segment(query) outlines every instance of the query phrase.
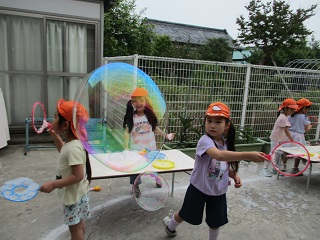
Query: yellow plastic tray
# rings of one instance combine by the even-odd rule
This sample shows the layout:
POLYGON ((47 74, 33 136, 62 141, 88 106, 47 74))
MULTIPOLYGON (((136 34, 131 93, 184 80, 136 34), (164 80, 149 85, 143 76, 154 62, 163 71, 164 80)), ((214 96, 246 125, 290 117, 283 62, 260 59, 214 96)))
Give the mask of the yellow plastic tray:
POLYGON ((166 159, 157 159, 153 161, 152 166, 156 168, 165 170, 166 169, 171 169, 175 167, 175 163, 173 161, 166 159))

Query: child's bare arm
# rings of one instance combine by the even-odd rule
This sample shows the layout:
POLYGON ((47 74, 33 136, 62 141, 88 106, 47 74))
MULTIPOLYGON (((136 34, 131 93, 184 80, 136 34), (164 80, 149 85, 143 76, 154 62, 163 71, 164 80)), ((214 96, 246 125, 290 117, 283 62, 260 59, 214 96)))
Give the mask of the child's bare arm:
POLYGON ((63 140, 61 138, 58 134, 56 134, 54 130, 50 129, 48 129, 48 131, 54 141, 56 147, 59 153, 61 149, 64 144, 63 140))
POLYGON ((125 150, 129 150, 129 139, 130 135, 129 134, 129 130, 127 126, 124 131, 124 148, 125 150))
POLYGON ((240 188, 242 186, 242 182, 240 176, 234 171, 230 169, 229 170, 229 177, 233 179, 234 179, 234 184, 235 188, 240 188))
POLYGON ((80 165, 73 165, 71 166, 72 170, 71 174, 68 176, 64 178, 51 181, 45 183, 40 187, 39 191, 47 193, 53 192, 52 191, 57 188, 61 188, 65 187, 70 186, 81 181, 84 177, 84 165, 82 164, 78 164, 80 165))
POLYGON ((160 135, 165 137, 166 139, 171 140, 175 137, 175 133, 173 133, 165 134, 160 128, 156 127, 154 132, 160 135))
POLYGON ((289 127, 285 127, 284 130, 286 135, 290 141, 294 141, 288 128, 289 127))
POLYGON ((220 150, 214 147, 210 148, 206 151, 208 155, 209 155, 215 159, 221 161, 231 162, 236 161, 246 160, 250 160, 256 162, 262 162, 266 160, 267 160, 263 155, 263 153, 261 152, 237 152, 225 150, 220 150))
POLYGON ((309 130, 313 127, 312 126, 310 123, 309 125, 305 125, 305 132, 311 131, 309 130))

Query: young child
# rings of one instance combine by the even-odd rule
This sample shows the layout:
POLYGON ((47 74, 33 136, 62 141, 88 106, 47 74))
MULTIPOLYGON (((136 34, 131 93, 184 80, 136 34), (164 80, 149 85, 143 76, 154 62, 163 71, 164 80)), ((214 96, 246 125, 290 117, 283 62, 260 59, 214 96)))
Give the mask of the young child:
POLYGON ((211 103, 205 114, 205 134, 200 139, 196 148, 195 164, 190 179, 190 184, 187 190, 182 207, 179 211, 174 213, 171 218, 167 216, 162 220, 167 234, 172 237, 176 236, 176 228, 183 220, 194 225, 198 225, 202 223, 204 207, 206 205, 206 222, 209 227, 209 240, 214 240, 218 238, 219 228, 228 222, 227 213, 226 193, 228 188, 229 181, 229 177, 234 179, 234 185, 237 189, 243 185, 237 172, 238 168, 238 161, 245 159, 257 162, 262 162, 267 159, 259 152, 235 152, 235 130, 230 118, 230 110, 224 103, 218 102, 211 103))
MULTIPOLYGON (((57 103, 57 109, 55 113, 51 128, 48 130, 53 139, 60 154, 57 170, 56 180, 50 181, 43 184, 40 188, 41 192, 49 193, 56 189, 57 189, 58 197, 63 203, 64 219, 64 223, 68 225, 72 240, 82 240, 85 236, 85 219, 90 217, 89 206, 89 198, 88 194, 89 188, 89 183, 91 179, 91 169, 88 154, 78 139, 74 126, 73 119, 73 110, 74 102, 61 99, 57 103), (66 140, 65 143, 59 135, 64 135, 66 140)), ((77 132, 81 140, 86 138, 87 134, 83 124, 88 121, 88 114, 85 108, 81 104, 77 104, 77 132)))
MULTIPOLYGON (((298 142, 306 146, 305 135, 303 135, 311 129, 311 122, 307 119, 307 114, 312 104, 312 102, 305 98, 301 98, 303 99, 300 99, 296 102, 298 106, 296 112, 289 117, 289 121, 291 125, 290 129, 289 130, 294 141, 298 142)), ((300 172, 299 167, 300 160, 299 158, 295 158, 294 168, 292 169, 291 173, 294 174, 300 172)), ((303 176, 303 173, 301 173, 301 174, 297 176, 303 176)))
MULTIPOLYGON (((124 117, 123 127, 125 131, 124 134, 124 150, 135 150, 140 151, 144 149, 156 150, 156 146, 155 133, 166 138, 166 139, 171 140, 173 139, 175 135, 174 133, 166 134, 159 128, 157 127, 158 121, 156 116, 153 111, 150 101, 148 97, 148 91, 143 88, 136 88, 132 94, 131 99, 127 102, 127 106, 126 113, 124 117)), ((141 194, 139 187, 135 187, 135 196, 138 198, 141 194)), ((160 179, 156 178, 156 186, 159 188, 163 187, 160 179)), ((130 176, 130 184, 133 185, 135 180, 138 175, 130 176)))
MULTIPOLYGON (((291 127, 291 125, 288 119, 288 117, 292 115, 295 111, 297 109, 297 105, 295 100, 290 98, 286 98, 282 103, 278 110, 278 117, 275 123, 272 131, 270 136, 271 144, 270 154, 271 154, 275 147, 281 143, 282 142, 289 141, 293 141, 293 139, 289 131, 289 127, 291 127)), ((270 166, 270 161, 266 161, 265 160, 263 169, 260 172, 260 174, 266 177, 270 177, 272 176, 268 170, 269 164, 270 166)), ((286 171, 286 163, 284 159, 283 165, 281 171, 286 171)), ((271 173, 275 174, 278 172, 274 169, 272 169, 271 173)))

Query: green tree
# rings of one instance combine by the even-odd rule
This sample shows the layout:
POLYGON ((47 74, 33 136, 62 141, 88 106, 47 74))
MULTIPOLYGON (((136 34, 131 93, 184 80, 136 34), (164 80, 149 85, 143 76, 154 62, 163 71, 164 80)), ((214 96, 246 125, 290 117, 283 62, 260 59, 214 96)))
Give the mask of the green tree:
POLYGON ((231 62, 232 60, 232 54, 233 48, 232 48, 227 40, 223 38, 211 38, 213 39, 208 39, 207 43, 201 46, 199 49, 200 58, 203 60, 214 61, 227 62, 231 62))
POLYGON ((153 24, 148 23, 147 19, 142 17, 143 11, 138 14, 135 13, 135 0, 116 0, 115 5, 104 14, 104 57, 117 56, 122 56, 126 55, 139 54, 150 55, 151 51, 151 43, 153 39, 154 35, 153 30, 153 24))
POLYGON ((238 41, 245 45, 254 45, 263 51, 264 57, 260 64, 273 65, 273 55, 281 48, 284 52, 293 46, 302 45, 300 44, 305 43, 307 38, 312 32, 305 27, 303 23, 311 17, 315 15, 314 11, 318 5, 311 5, 311 7, 307 9, 300 8, 295 11, 290 10, 290 5, 286 1, 274 0, 265 4, 260 0, 251 0, 248 6, 245 6, 249 13, 249 19, 247 20, 241 15, 236 21, 239 27, 238 41))
POLYGON ((310 43, 310 47, 312 52, 314 55, 314 57, 312 58, 316 59, 320 59, 320 41, 317 41, 313 38, 312 38, 310 43))
POLYGON ((174 50, 174 46, 169 36, 163 35, 165 36, 156 36, 152 44, 152 54, 153 56, 164 57, 172 57, 173 55, 174 50))
MULTIPOLYGON (((309 59, 320 58, 317 56, 318 50, 319 52, 319 47, 316 42, 307 43, 305 42, 297 42, 296 44, 292 44, 290 48, 280 48, 276 50, 273 54, 273 58, 277 65, 278 66, 285 66, 287 63, 296 59, 309 59)), ((260 49, 254 49, 256 50, 252 51, 250 56, 245 58, 246 61, 252 64, 259 64, 265 59, 265 55, 263 51, 260 49)))

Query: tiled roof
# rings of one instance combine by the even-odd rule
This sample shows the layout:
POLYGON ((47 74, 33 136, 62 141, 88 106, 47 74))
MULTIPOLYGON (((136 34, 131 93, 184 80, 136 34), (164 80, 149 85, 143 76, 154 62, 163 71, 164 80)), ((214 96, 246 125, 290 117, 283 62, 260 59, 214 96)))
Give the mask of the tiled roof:
POLYGON ((169 36, 171 40, 175 42, 186 43, 191 43, 195 44, 202 45, 206 43, 208 39, 217 38, 223 38, 227 39, 231 43, 233 39, 228 34, 225 29, 219 29, 204 27, 185 24, 150 19, 147 21, 155 26, 154 31, 157 35, 165 35, 169 36))

